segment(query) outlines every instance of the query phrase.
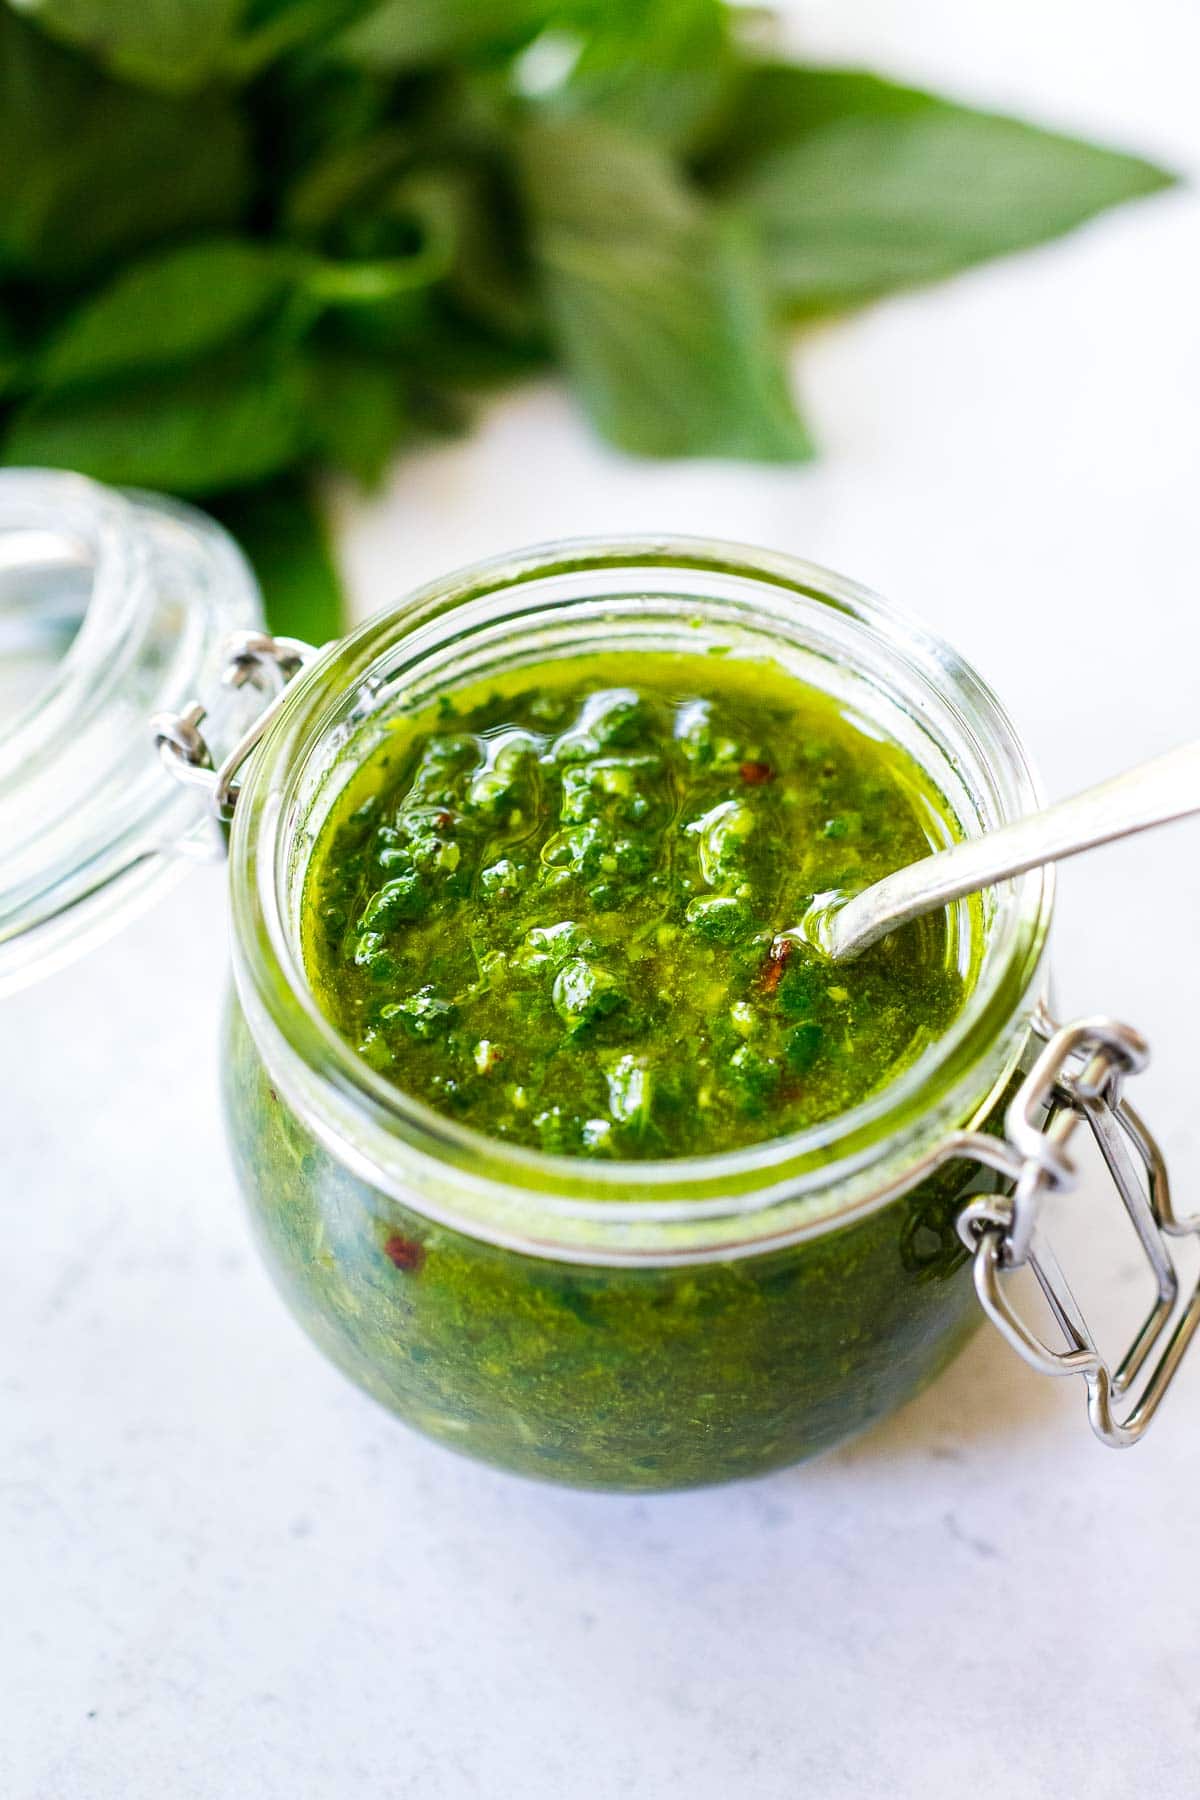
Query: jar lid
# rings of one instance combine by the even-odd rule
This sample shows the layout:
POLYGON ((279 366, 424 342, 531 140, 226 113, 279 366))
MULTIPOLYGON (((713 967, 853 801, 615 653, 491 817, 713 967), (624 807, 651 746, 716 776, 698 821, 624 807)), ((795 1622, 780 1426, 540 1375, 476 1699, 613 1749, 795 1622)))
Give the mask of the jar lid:
POLYGON ((113 931, 207 851, 211 826, 201 797, 164 777, 149 722, 152 714, 199 700, 212 714, 211 735, 232 745, 243 725, 238 697, 222 687, 222 647, 230 632, 261 623, 260 592, 246 560, 226 532, 197 510, 155 495, 116 492, 69 473, 16 470, 0 472, 0 938, 0 994, 11 991, 70 960, 113 931))

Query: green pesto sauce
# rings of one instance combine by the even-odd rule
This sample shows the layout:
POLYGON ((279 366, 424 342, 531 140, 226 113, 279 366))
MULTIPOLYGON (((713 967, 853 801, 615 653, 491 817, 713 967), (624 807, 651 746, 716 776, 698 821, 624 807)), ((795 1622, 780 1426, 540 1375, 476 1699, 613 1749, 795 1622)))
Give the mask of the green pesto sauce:
MULTIPOLYGON (((523 1474, 595 1488, 654 1491, 749 1476, 814 1455, 900 1405, 945 1367, 982 1319, 956 1223, 966 1197, 1002 1184, 972 1163, 948 1165, 868 1215, 786 1247, 672 1267, 588 1266, 517 1251, 443 1225, 376 1189, 324 1147, 275 1084, 235 1003, 231 1011, 223 1069, 225 1099, 237 1169, 263 1256, 288 1303, 316 1344, 359 1385, 408 1423, 450 1447, 523 1474)), ((984 1128, 1001 1131, 1007 1097, 997 1097, 984 1128)))
POLYGON ((946 1027, 963 1000, 941 917, 905 928, 846 966, 833 966, 782 932, 797 924, 815 893, 860 887, 949 839, 947 809, 909 757, 774 664, 730 656, 619 653, 530 666, 498 683, 444 692, 434 709, 398 720, 347 785, 318 836, 307 877, 304 956, 320 1006, 363 1057, 404 1091, 490 1136, 554 1153, 632 1159, 712 1154, 804 1128, 847 1110, 888 1080, 946 1027))

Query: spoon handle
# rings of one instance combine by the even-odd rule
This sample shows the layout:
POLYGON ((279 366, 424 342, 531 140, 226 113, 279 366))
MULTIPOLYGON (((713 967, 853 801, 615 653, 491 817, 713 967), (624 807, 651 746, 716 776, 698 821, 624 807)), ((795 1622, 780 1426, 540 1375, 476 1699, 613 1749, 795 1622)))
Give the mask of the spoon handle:
POLYGON ((851 957, 908 921, 1001 880, 1114 840, 1200 811, 1200 740, 1184 745, 1042 811, 930 855, 891 874, 825 914, 819 931, 825 947, 836 961, 851 957))

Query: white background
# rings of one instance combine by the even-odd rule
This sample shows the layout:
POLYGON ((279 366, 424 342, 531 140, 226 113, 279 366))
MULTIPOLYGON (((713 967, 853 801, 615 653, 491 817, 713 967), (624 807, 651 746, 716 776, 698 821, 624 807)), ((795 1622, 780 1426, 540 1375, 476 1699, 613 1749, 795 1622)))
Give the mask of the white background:
MULTIPOLYGON (((507 1800, 921 1796, 1192 1800, 1200 1786, 1200 1352, 1143 1447, 1116 1457, 1090 1440, 1077 1384, 1039 1380, 987 1330, 936 1389, 861 1441, 818 1464, 731 1489, 650 1500, 576 1496, 487 1472, 411 1436, 353 1390, 302 1341, 252 1256, 224 1154, 215 1097, 215 1034, 226 960, 221 875, 208 870, 107 949, 9 1006, 0 1031, 0 1794, 7 1800, 507 1800)), ((1197 733, 1200 206, 1183 191, 1105 219, 1072 239, 810 335, 794 358, 824 459, 800 470, 635 465, 596 447, 556 386, 531 387, 494 407, 473 439, 403 463, 380 500, 338 499, 344 554, 361 611, 473 556, 556 534, 638 528, 708 531, 796 551, 863 579, 922 614, 978 663, 1006 698, 1055 794, 1197 733)), ((1184 169, 1200 165, 1200 25, 1190 0, 813 0, 794 9, 798 40, 823 58, 859 62, 1142 149, 1184 169)), ((1158 1052, 1141 1094, 1168 1147, 1183 1206, 1200 1204, 1196 1090, 1200 967, 1200 827, 1185 827, 1078 863, 1064 875, 1056 941, 1060 1005, 1129 1015, 1158 1052)), ((1135 1271, 1102 1233, 1080 1249, 1087 1303, 1115 1317, 1135 1271)))

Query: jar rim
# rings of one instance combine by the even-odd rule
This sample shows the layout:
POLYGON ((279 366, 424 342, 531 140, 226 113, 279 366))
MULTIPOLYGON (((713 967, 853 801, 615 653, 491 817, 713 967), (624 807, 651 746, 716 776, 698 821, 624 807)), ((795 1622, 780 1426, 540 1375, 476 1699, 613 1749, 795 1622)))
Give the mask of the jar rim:
POLYGON ((938 685, 978 751, 992 752, 1005 778, 991 797, 997 824, 1039 805, 1038 787, 1015 728, 990 688, 948 643, 869 590, 803 559, 714 539, 614 536, 549 543, 484 560, 421 587, 332 646, 302 673, 246 772, 231 835, 231 885, 236 979, 252 1034, 272 1074, 329 1149, 384 1192, 470 1232, 549 1255, 603 1261, 608 1255, 662 1257, 687 1237, 686 1256, 727 1253, 731 1244, 822 1231, 884 1200, 937 1136, 980 1116, 1013 1071, 1040 994, 1053 891, 1052 871, 1034 871, 1009 884, 997 904, 1003 955, 979 979, 950 1028, 914 1062, 846 1113, 793 1133, 706 1156, 638 1161, 578 1159, 507 1144, 438 1113, 371 1069, 321 1012, 305 974, 283 900, 303 839, 294 771, 321 741, 346 691, 376 683, 401 646, 444 644, 455 624, 500 605, 549 604, 548 588, 596 584, 597 605, 618 573, 735 586, 766 604, 827 608, 938 685))

